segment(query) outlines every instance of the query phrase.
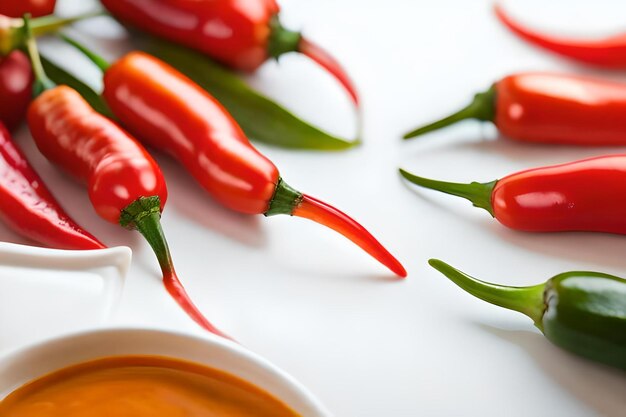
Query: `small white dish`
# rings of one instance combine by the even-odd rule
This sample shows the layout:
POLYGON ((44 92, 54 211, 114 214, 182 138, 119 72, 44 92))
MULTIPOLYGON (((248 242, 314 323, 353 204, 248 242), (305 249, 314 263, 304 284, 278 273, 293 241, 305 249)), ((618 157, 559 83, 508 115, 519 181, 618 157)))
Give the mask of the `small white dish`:
POLYGON ((303 417, 327 417, 331 415, 310 392, 294 379, 263 358, 232 342, 213 336, 194 336, 169 331, 138 329, 102 329, 67 336, 45 342, 0 356, 0 399, 28 381, 74 364, 104 357, 123 355, 156 355, 176 358, 197 363, 229 373, 247 381, 268 392, 289 406, 303 417))
POLYGON ((100 250, 72 251, 50 249, 0 242, 0 351, 52 337, 102 325, 109 317, 120 299, 126 275, 129 268, 132 255, 129 247, 118 247, 100 250))

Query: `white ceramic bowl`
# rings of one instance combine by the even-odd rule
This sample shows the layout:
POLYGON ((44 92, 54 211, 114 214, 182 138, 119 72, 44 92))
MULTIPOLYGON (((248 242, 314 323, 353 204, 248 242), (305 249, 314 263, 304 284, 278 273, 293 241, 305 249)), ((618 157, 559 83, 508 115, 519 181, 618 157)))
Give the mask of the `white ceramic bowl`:
POLYGON ((0 242, 0 351, 31 343, 54 336, 98 327, 106 322, 120 299, 125 279, 131 260, 131 250, 127 247, 118 247, 100 250, 76 251, 50 249, 0 242))
POLYGON ((167 331, 139 329, 109 329, 84 332, 52 340, 0 356, 0 398, 3 398, 16 388, 33 379, 67 366, 103 357, 119 355, 160 355, 199 363, 235 375, 265 390, 280 399, 304 417, 324 417, 332 415, 303 386, 287 374, 259 356, 232 342, 208 335, 204 337, 186 335, 167 331))

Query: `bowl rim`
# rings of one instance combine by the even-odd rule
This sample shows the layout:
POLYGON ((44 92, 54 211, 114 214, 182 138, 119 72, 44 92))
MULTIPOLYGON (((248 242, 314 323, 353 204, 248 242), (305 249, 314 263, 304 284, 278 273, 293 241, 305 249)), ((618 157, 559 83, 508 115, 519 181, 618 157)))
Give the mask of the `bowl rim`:
MULTIPOLYGON (((218 349, 223 349, 238 356, 253 366, 267 373, 272 377, 292 390, 313 412, 315 417, 329 417, 333 416, 328 410, 312 392, 292 376, 267 359, 245 347, 234 342, 211 334, 196 334, 182 331, 143 326, 117 326, 111 327, 83 330, 54 337, 23 346, 0 352, 0 375, 4 367, 9 366, 11 362, 21 357, 27 357, 31 355, 36 355, 39 350, 59 344, 70 342, 79 339, 87 339, 91 337, 114 337, 122 335, 131 335, 135 336, 139 334, 175 338, 186 339, 196 343, 212 345, 218 349)), ((232 371, 227 369, 221 369, 211 365, 200 363, 201 365, 217 369, 243 379, 232 371)), ((115 354, 99 356, 101 358, 119 356, 115 354)), ((166 354, 162 356, 177 358, 175 355, 166 354)), ((179 359, 190 361, 181 356, 179 359)), ((78 359, 75 364, 81 363, 78 359)), ((0 390, 4 389, 0 384, 0 390)), ((2 398, 0 393, 0 402, 2 398)))

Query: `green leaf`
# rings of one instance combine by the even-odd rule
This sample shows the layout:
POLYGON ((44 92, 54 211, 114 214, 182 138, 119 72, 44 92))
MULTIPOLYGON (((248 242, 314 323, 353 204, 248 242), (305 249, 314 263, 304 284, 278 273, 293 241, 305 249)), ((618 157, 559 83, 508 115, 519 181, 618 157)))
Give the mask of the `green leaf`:
POLYGON ((247 84, 234 74, 204 55, 166 41, 153 39, 142 45, 142 49, 168 63, 193 80, 222 103, 233 116, 250 138, 269 144, 294 149, 327 150, 331 151, 348 149, 360 143, 359 139, 352 141, 329 134, 302 120, 278 104, 250 88, 247 84))
POLYGON ((45 71, 49 78, 57 85, 66 85, 78 91, 85 100, 98 112, 109 118, 116 119, 101 96, 97 93, 89 86, 75 77, 64 69, 58 66, 44 56, 41 56, 42 63, 45 71))

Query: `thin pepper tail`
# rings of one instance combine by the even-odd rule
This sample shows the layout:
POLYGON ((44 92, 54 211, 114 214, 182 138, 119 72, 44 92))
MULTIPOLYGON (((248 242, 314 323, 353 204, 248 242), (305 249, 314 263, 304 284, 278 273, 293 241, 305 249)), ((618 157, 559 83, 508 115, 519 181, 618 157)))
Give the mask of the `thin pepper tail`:
POLYGON ((328 227, 338 232, 356 244, 388 268, 398 276, 403 278, 407 276, 407 272, 400 262, 389 252, 361 225, 344 213, 328 204, 314 198, 303 193, 300 202, 293 210, 292 215, 308 219, 328 227))
POLYGON ((626 68, 626 35, 624 34, 602 39, 590 41, 570 39, 562 37, 551 36, 546 34, 535 31, 524 26, 506 13, 501 5, 496 3, 494 7, 495 14, 499 21, 512 32, 521 38, 534 45, 563 56, 586 64, 609 68, 626 68))
POLYGON ((126 228, 136 229, 141 233, 152 248, 156 256, 162 272, 164 287, 188 316, 204 329, 216 335, 229 339, 234 340, 211 324, 195 305, 181 283, 175 271, 169 248, 160 221, 160 199, 157 195, 149 197, 142 197, 130 204, 121 212, 120 225, 126 228))
POLYGON ((163 282, 166 289, 170 295, 179 305, 185 312, 192 319, 200 326, 211 333, 216 335, 236 342, 233 338, 223 332, 213 325, 202 313, 191 300, 183 285, 174 271, 171 271, 163 274, 163 282))
POLYGON ((322 48, 305 37, 301 37, 298 46, 298 51, 315 62, 327 71, 340 83, 350 96, 354 104, 358 107, 360 103, 358 94, 355 86, 345 70, 335 58, 322 48))

